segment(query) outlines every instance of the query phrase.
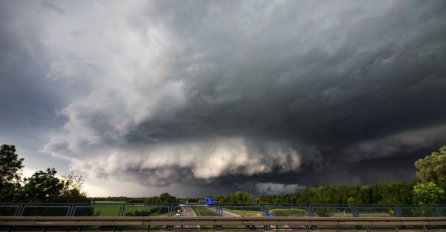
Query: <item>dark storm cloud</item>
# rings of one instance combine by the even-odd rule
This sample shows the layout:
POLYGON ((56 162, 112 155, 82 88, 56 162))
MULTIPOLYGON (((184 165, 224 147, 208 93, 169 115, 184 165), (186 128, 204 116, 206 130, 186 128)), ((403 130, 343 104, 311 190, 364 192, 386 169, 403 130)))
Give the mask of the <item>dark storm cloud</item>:
MULTIPOLYGON (((25 145, 23 140, 31 140, 27 137, 36 137, 32 140, 44 139, 39 137, 47 133, 47 130, 62 126, 65 120, 57 117, 55 113, 57 108, 62 108, 66 102, 63 95, 59 92, 58 88, 63 87, 52 81, 46 77, 46 63, 41 60, 41 55, 44 53, 43 48, 39 41, 33 39, 39 36, 39 31, 31 25, 24 23, 31 18, 23 17, 22 21, 14 19, 13 2, 1 2, 0 7, 0 99, 0 121, 1 135, 5 142, 17 142, 21 139, 21 145, 30 148, 37 149, 39 145, 31 143, 25 145)), ((39 141, 44 143, 47 141, 39 141)))
MULTIPOLYGON (((253 186, 261 190, 279 188, 277 184, 289 184, 287 191, 297 186, 334 183, 354 184, 407 178, 413 170, 412 161, 425 154, 419 151, 435 149, 446 140, 446 91, 446 14, 446 4, 442 1, 380 1, 376 2, 346 1, 245 1, 241 2, 171 1, 133 2, 124 6, 116 2, 108 4, 98 1, 85 10, 84 2, 75 3, 45 1, 27 7, 6 3, 13 14, 7 14, 1 26, 13 28, 0 36, 3 64, 22 54, 23 43, 16 43, 25 38, 41 55, 35 73, 47 79, 26 92, 24 105, 48 106, 42 112, 57 111, 59 120, 67 120, 48 140, 41 150, 71 160, 72 168, 99 177, 117 177, 152 186, 167 186, 178 182, 200 186, 253 186), (29 21, 17 17, 29 13, 39 20, 31 21, 32 37, 15 25, 29 21), (391 163, 396 158, 405 160, 394 173, 384 176, 376 175, 388 169, 380 163, 391 163)), ((27 58, 12 65, 3 65, 1 72, 11 78, 20 65, 33 63, 27 58)), ((27 71, 20 71, 23 78, 8 79, 9 86, 17 83, 14 90, 26 85, 22 82, 31 80, 27 71)), ((12 93, 8 92, 0 103, 9 109, 13 108, 12 93)), ((19 121, 2 116, 0 123, 19 121)))
MULTIPOLYGON (((408 132, 422 128, 441 127, 445 124, 446 109, 443 105, 446 95, 442 90, 446 84, 444 75, 446 68, 445 18, 440 14, 445 4, 438 2, 421 6, 414 2, 400 2, 381 12, 374 12, 374 7, 358 5, 345 14, 326 15, 311 26, 316 28, 328 23, 333 24, 325 28, 320 37, 309 36, 314 30, 296 32, 294 28, 298 23, 295 15, 290 14, 303 5, 299 3, 279 7, 280 17, 288 17, 286 22, 274 17, 262 26, 263 12, 251 15, 252 26, 263 29, 246 44, 243 37, 231 36, 229 29, 224 36, 206 40, 209 25, 206 16, 198 16, 187 22, 182 21, 181 13, 171 13, 179 16, 171 24, 182 29, 176 30, 185 43, 200 41, 204 43, 192 43, 186 53, 201 54, 202 62, 187 64, 198 69, 193 76, 187 73, 177 75, 190 81, 189 97, 191 101, 185 108, 167 120, 163 119, 148 120, 138 125, 127 135, 130 142, 147 142, 195 137, 239 135, 262 141, 275 140, 285 140, 297 149, 307 144, 318 148, 320 152, 303 152, 304 160, 318 154, 316 167, 343 168, 343 163, 360 160, 361 152, 370 156, 412 155, 413 150, 404 150, 404 146, 436 148, 445 138, 445 130, 433 131, 426 129, 427 137, 433 133, 429 142, 401 144, 396 138, 387 143, 394 145, 390 153, 382 150, 378 143, 370 148, 374 151, 348 152, 360 142, 382 139, 393 134, 408 133, 413 140, 420 134, 408 132), (360 12, 371 14, 362 18, 360 12), (314 41, 304 41, 308 36, 314 41), (274 33, 277 27, 281 29, 278 33, 274 33)), ((354 175, 360 183, 365 173, 351 172, 345 167, 345 176, 354 175)), ((389 176, 388 180, 407 177, 407 171, 400 171, 406 173, 389 176)), ((401 170, 412 170, 413 158, 409 164, 402 165, 401 170)), ((229 9, 228 25, 232 23, 230 17, 240 13, 229 9)), ((317 12, 334 6, 320 5, 314 8, 317 12)), ((335 4, 334 11, 344 7, 335 4)), ((316 179, 310 175, 302 178, 316 179)), ((370 164, 373 169, 380 165, 370 164)))
MULTIPOLYGON (((179 15, 171 22, 182 41, 189 46, 181 57, 185 57, 189 54, 200 54, 201 58, 176 65, 179 71, 196 68, 193 74, 185 72, 177 75, 187 81, 190 104, 172 120, 157 119, 141 123, 141 132, 153 133, 155 137, 168 137, 185 134, 216 133, 251 133, 255 135, 304 139, 312 142, 328 144, 351 143, 429 124, 443 123, 446 110, 441 104, 445 97, 441 89, 444 85, 444 67, 445 55, 444 20, 437 9, 442 7, 442 3, 425 6, 419 6, 414 3, 397 3, 384 13, 376 12, 380 17, 368 16, 363 19, 358 15, 363 11, 375 11, 359 4, 348 15, 326 15, 310 26, 317 28, 324 24, 331 24, 320 35, 325 37, 311 37, 312 29, 296 32, 298 14, 290 15, 303 5, 296 3, 277 7, 280 14, 279 21, 274 16, 264 26, 261 20, 266 16, 261 12, 249 16, 253 27, 261 27, 261 32, 253 33, 247 42, 243 36, 230 36, 231 32, 240 28, 229 27, 224 36, 207 40, 207 36, 216 36, 210 28, 216 25, 207 22, 206 12, 185 22, 180 9, 167 15, 179 15), (340 141, 335 140, 333 134, 342 133, 340 141), (288 21, 280 21, 281 17, 286 17, 288 21), (275 34, 276 27, 282 29, 275 34)), ((228 19, 230 25, 232 16, 239 16, 237 11, 229 10, 228 19)), ((330 6, 321 4, 313 10, 328 10, 330 6)), ((238 22, 233 24, 250 31, 238 22)), ((334 9, 341 8, 340 4, 335 4, 334 9)))

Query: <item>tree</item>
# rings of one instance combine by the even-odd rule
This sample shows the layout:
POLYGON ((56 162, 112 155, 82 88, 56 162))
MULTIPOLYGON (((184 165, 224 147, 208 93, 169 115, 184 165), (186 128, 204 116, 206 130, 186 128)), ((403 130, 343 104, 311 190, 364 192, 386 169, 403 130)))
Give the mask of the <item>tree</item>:
POLYGON ((160 203, 176 203, 176 197, 172 196, 168 193, 163 193, 159 195, 160 201, 160 203))
POLYGON ((412 184, 403 182, 401 183, 392 184, 382 183, 371 186, 371 193, 370 197, 371 197, 370 203, 381 204, 412 204, 412 191, 413 187, 412 184))
POLYGON ((15 202, 19 201, 40 202, 90 202, 82 189, 83 180, 81 176, 71 173, 60 179, 56 176, 57 171, 53 168, 45 171, 39 171, 35 173, 29 178, 23 179, 23 187, 22 182, 21 175, 23 167, 23 158, 19 159, 14 145, 9 145, 3 144, 0 148, 0 202, 15 202))
POLYGON ((445 190, 440 187, 439 186, 432 182, 428 182, 424 183, 418 183, 414 186, 413 191, 413 202, 421 205, 430 204, 436 204, 443 203, 445 199, 445 190))
POLYGON ((89 202, 89 200, 85 192, 82 191, 83 181, 83 180, 82 176, 74 174, 73 172, 72 172, 67 175, 62 176, 63 187, 61 191, 61 195, 62 201, 66 202, 81 203, 85 203, 89 202))
POLYGON ((165 193, 163 193, 158 196, 150 197, 144 199, 144 204, 161 204, 172 203, 176 203, 177 201, 176 197, 169 195, 171 194, 165 193))
POLYGON ((247 192, 237 191, 237 192, 233 194, 233 202, 230 203, 234 203, 243 204, 250 203, 255 203, 256 201, 255 197, 251 194, 247 192))
POLYGON ((19 198, 19 194, 21 175, 21 170, 24 166, 22 164, 23 158, 19 159, 14 145, 9 145, 3 144, 0 148, 0 202, 15 201, 19 198))
POLYGON ((32 202, 60 202, 61 198, 60 197, 63 191, 65 186, 64 182, 55 176, 57 172, 54 168, 49 168, 45 171, 39 171, 35 173, 29 178, 24 178, 25 184, 23 187, 23 196, 27 201, 32 202))
POLYGON ((357 202, 360 204, 371 204, 372 202, 372 192, 370 187, 368 186, 360 186, 358 190, 357 197, 357 202))
POLYGON ((436 184, 441 187, 446 188, 446 146, 444 146, 437 152, 432 152, 431 156, 426 156, 426 157, 415 162, 416 170, 417 168, 416 175, 422 182, 432 182, 436 184))
POLYGON ((353 197, 352 196, 347 199, 347 203, 348 205, 352 205, 357 204, 357 200, 353 197))

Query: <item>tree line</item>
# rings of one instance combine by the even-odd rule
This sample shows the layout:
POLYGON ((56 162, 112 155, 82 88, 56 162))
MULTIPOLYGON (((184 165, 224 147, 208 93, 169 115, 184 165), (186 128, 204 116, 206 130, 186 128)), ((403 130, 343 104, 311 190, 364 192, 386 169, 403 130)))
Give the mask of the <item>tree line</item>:
POLYGON ((91 202, 112 201, 120 202, 133 203, 156 204, 166 204, 177 203, 177 197, 173 196, 168 193, 163 193, 158 196, 144 197, 129 197, 123 196, 115 197, 111 196, 107 197, 97 197, 91 198, 91 202))
POLYGON ((390 204, 401 205, 414 204, 418 205, 435 204, 446 204, 446 197, 445 193, 446 185, 446 146, 444 146, 437 151, 415 162, 416 172, 416 177, 412 182, 389 183, 381 183, 373 185, 348 186, 344 185, 335 185, 314 187, 301 190, 288 194, 265 196, 255 196, 247 192, 238 192, 225 196, 220 196, 214 198, 222 204, 244 204, 251 203, 274 204, 348 204, 352 205, 365 204, 380 204, 385 205, 390 204))
POLYGON ((57 172, 55 168, 49 168, 43 171, 38 171, 28 178, 22 178, 23 168, 23 158, 19 158, 14 145, 9 145, 3 144, 0 148, 0 202, 29 202, 36 203, 41 202, 50 203, 79 202, 77 203, 89 202, 87 195, 82 190, 83 180, 81 176, 71 173, 60 177, 56 176, 57 172))

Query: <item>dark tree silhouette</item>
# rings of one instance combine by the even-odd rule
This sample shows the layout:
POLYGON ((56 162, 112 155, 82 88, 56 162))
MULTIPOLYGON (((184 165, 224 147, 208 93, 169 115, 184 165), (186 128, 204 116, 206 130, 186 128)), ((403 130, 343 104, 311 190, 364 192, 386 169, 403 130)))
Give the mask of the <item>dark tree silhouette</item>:
POLYGON ((13 201, 18 200, 20 196, 20 189, 21 171, 23 167, 22 162, 23 158, 19 159, 16 153, 16 149, 14 145, 9 145, 3 144, 0 148, 0 202, 13 201))

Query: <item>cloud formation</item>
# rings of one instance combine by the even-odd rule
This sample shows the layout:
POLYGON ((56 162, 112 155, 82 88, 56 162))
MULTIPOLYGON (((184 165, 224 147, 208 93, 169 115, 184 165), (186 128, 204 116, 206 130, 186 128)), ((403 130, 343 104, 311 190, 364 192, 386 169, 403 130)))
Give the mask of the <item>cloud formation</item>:
POLYGON ((108 176, 115 178, 133 178, 152 186, 162 186, 177 183, 191 184, 199 180, 210 182, 215 178, 226 175, 234 175, 251 176, 259 174, 269 173, 273 171, 282 172, 298 171, 300 164, 300 157, 296 150, 284 144, 273 143, 265 144, 252 144, 241 138, 223 139, 219 139, 188 143, 182 143, 163 145, 156 145, 149 148, 142 148, 138 150, 126 149, 122 151, 115 149, 101 156, 75 161, 73 168, 93 175, 108 176))
MULTIPOLYGON (((423 3, 416 1, 307 1, 226 1, 222 2, 194 1, 133 1, 129 3, 94 1, 63 2, 46 0, 29 3, 15 1, 1 2, 0 70, 2 77, 0 105, 5 109, 0 116, 0 124, 21 131, 20 122, 37 121, 25 130, 45 131, 39 142, 40 152, 68 160, 73 169, 98 178, 120 178, 151 186, 167 186, 177 183, 204 185, 222 184, 233 186, 234 182, 268 182, 280 184, 358 183, 406 178, 412 167, 406 164, 400 167, 402 171, 390 177, 380 176, 374 179, 367 174, 354 171, 350 165, 360 165, 367 160, 401 157, 405 153, 410 161, 425 154, 412 155, 427 148, 436 149, 446 138, 445 76, 446 64, 446 5, 442 0, 423 3), (342 173, 324 181, 318 175, 335 171, 342 173), (23 97, 16 101, 12 89, 25 89, 23 97)), ((376 172, 380 172, 379 164, 372 167, 376 172)))

